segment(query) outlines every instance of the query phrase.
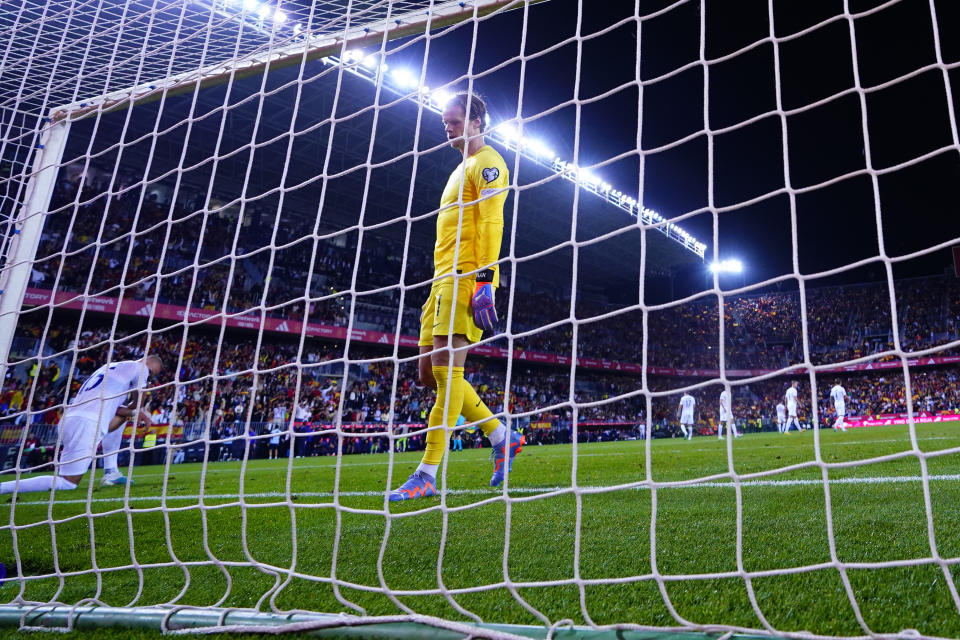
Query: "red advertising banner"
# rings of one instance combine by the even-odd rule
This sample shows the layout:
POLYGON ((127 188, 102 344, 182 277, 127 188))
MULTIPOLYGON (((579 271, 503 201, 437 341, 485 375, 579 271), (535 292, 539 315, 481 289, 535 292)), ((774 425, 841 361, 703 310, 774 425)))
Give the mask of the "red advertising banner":
MULTIPOLYGON (((87 310, 131 316, 150 316, 166 320, 185 321, 189 324, 209 324, 279 333, 300 334, 303 329, 307 336, 344 340, 348 337, 346 328, 308 322, 305 330, 301 321, 268 317, 261 318, 258 312, 224 314, 218 311, 202 309, 187 309, 181 306, 145 301, 127 300, 105 297, 87 297, 75 293, 57 292, 54 303, 57 308, 82 309, 85 301, 87 310)), ((402 347, 418 347, 418 337, 355 329, 350 333, 350 340, 358 342, 391 345, 397 340, 402 347)), ((640 364, 581 357, 577 361, 577 366, 589 369, 634 373, 641 373, 640 364)), ((646 371, 652 375, 706 378, 718 377, 720 372, 716 369, 684 369, 649 366, 646 371)), ((522 350, 515 350, 513 356, 516 360, 555 365, 570 365, 570 356, 522 350)), ((901 361, 896 360, 822 368, 821 372, 834 373, 891 369, 902 367, 901 361)), ((908 359, 908 366, 928 366, 960 362, 960 356, 940 356, 908 359)), ((28 288, 23 304, 36 306, 51 304, 51 291, 28 288)), ((470 353, 482 356, 507 359, 508 350, 498 347, 481 345, 472 349, 470 353)), ((766 369, 726 369, 727 376, 737 378, 765 375, 774 371, 766 369)), ((795 375, 806 371, 804 366, 795 366, 783 375, 795 375)))

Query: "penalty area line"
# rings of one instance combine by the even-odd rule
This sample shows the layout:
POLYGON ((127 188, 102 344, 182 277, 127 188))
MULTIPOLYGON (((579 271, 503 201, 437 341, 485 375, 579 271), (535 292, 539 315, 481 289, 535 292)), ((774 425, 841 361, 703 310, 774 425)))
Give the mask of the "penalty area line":
MULTIPOLYGON (((909 483, 922 481, 922 476, 868 476, 833 479, 829 481, 830 485, 885 484, 909 483)), ((796 479, 792 480, 753 480, 740 482, 740 487, 766 487, 821 486, 825 483, 819 479, 796 479)), ((101 498, 66 500, 56 500, 54 504, 87 504, 100 503, 162 501, 162 496, 118 496, 101 498)), ((712 481, 685 485, 660 487, 660 490, 731 488, 736 487, 733 481, 712 481)), ((570 488, 561 486, 547 487, 521 487, 510 488, 510 494, 527 494, 550 493, 570 488)), ((485 489, 447 489, 446 495, 480 495, 493 496, 501 492, 485 489)), ((341 491, 336 494, 340 497, 383 497, 384 491, 341 491)), ((282 492, 243 493, 243 499, 286 498, 287 494, 282 492)), ((239 500, 241 496, 237 493, 211 493, 202 495, 203 500, 239 500)), ((329 498, 335 496, 333 492, 297 492, 289 494, 296 497, 329 498)), ((960 481, 960 474, 939 474, 927 476, 929 481, 960 481)), ((165 499, 169 501, 198 500, 202 497, 198 493, 187 495, 167 495, 165 499)), ((18 501, 17 506, 42 506, 51 504, 49 500, 35 501, 18 501)), ((598 491, 607 488, 600 486, 585 486, 578 488, 583 491, 598 491)), ((649 487, 642 486, 623 490, 647 490, 649 487)))

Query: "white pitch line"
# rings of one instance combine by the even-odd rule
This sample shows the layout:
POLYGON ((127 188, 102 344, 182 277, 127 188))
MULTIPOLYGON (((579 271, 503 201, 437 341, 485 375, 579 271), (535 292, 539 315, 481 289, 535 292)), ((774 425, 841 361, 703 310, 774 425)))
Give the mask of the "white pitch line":
MULTIPOLYGON (((755 443, 744 443, 737 441, 736 448, 741 451, 752 449, 762 450, 773 449, 798 449, 804 445, 794 440, 792 444, 774 445, 766 445, 755 443)), ((624 456, 643 456, 642 447, 635 451, 616 451, 589 453, 578 453, 577 458, 624 456)), ((697 447, 666 441, 663 446, 675 445, 678 451, 705 452, 722 452, 726 450, 724 445, 717 447, 697 447)), ((910 442, 905 438, 894 439, 862 440, 847 442, 831 442, 828 446, 850 446, 865 445, 884 442, 910 442)), ((389 465, 388 460, 381 460, 365 462, 355 462, 349 459, 358 457, 348 453, 340 467, 381 466, 389 465)), ((571 458, 571 453, 557 453, 545 451, 545 447, 529 446, 526 451, 537 451, 539 456, 557 458, 571 458)), ((337 463, 331 462, 315 464, 299 464, 295 462, 293 467, 294 471, 304 469, 334 469, 337 463)), ((202 473, 201 469, 180 470, 175 466, 171 466, 170 475, 198 475, 202 473)), ((234 467, 219 468, 208 466, 206 473, 238 473, 240 468, 234 467)), ((479 458, 472 457, 467 459, 459 458, 451 458, 448 464, 475 464, 479 458)), ((960 440, 957 436, 922 437, 921 442, 928 440, 960 440)), ((164 473, 135 473, 136 477, 164 477, 164 473)), ((248 472, 259 471, 269 467, 257 465, 248 468, 248 472)), ((402 461, 395 461, 395 465, 406 464, 402 461)), ((261 458, 249 462, 262 462, 261 458)), ((613 443, 589 443, 593 444, 615 444, 613 443)), ((295 460, 306 460, 306 458, 295 458, 295 460)), ((617 441, 621 442, 638 442, 642 441, 617 441)), ((207 464, 213 465, 214 461, 207 464)))
MULTIPOLYGON (((868 476, 834 479, 829 481, 830 485, 885 484, 918 482, 922 481, 922 476, 884 476, 878 477, 868 476)), ((796 479, 792 480, 753 480, 740 482, 740 487, 764 487, 823 486, 823 481, 819 479, 796 479)), ((686 485, 661 487, 660 490, 718 488, 733 488, 736 484, 732 481, 711 481, 686 485)), ((548 493, 569 489, 569 487, 553 486, 555 487, 514 487, 509 490, 513 494, 529 494, 548 493)), ((88 504, 126 501, 122 495, 118 497, 69 500, 57 500, 54 504, 88 504)), ((493 496, 501 492, 485 489, 447 489, 446 495, 478 495, 493 496)), ((340 497, 382 497, 385 493, 378 491, 341 491, 336 494, 340 497)), ((243 493, 244 500, 259 498, 286 498, 287 494, 282 492, 243 493)), ((309 497, 333 498, 334 492, 307 492, 293 491, 290 495, 300 498, 309 497)), ((240 500, 240 494, 221 494, 203 494, 204 500, 240 500)), ((941 474, 928 476, 929 481, 960 481, 960 474, 941 474)), ((201 497, 198 493, 188 495, 166 495, 166 501, 197 500, 201 497)), ((129 502, 162 501, 162 496, 129 496, 129 502)), ((18 501, 17 506, 45 506, 50 504, 49 500, 43 501, 18 501)), ((606 488, 601 486, 585 486, 577 488, 585 492, 602 490, 606 488)), ((642 486, 624 490, 646 490, 650 487, 642 486)))

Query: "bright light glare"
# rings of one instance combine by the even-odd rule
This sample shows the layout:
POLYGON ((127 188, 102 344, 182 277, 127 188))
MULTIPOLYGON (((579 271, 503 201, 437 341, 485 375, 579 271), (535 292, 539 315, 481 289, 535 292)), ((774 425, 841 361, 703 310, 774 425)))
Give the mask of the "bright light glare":
POLYGON ((591 172, 587 170, 580 170, 578 175, 581 181, 582 182, 586 182, 595 185, 599 184, 601 181, 601 179, 591 172))
POLYGON ((716 273, 741 273, 743 270, 743 265, 741 261, 736 259, 729 259, 711 263, 710 268, 711 272, 716 273))
POLYGON ((510 122, 502 123, 496 127, 497 129, 504 138, 508 141, 514 141, 519 138, 519 134, 515 126, 510 122))
MULTIPOLYGON (((362 64, 366 67, 370 69, 374 69, 377 65, 377 61, 378 59, 376 55, 372 54, 363 58, 362 59, 362 64)), ((353 52, 349 52, 348 55, 359 53, 362 57, 362 53, 355 50, 353 52)))
POLYGON ((554 152, 542 142, 536 139, 531 139, 527 141, 527 146, 529 150, 539 157, 552 161, 556 156, 554 152))
POLYGON ((287 20, 287 16, 283 11, 278 10, 273 14, 273 19, 277 24, 281 24, 287 20))
POLYGON ((446 105, 449 100, 453 97, 453 94, 443 89, 436 89, 432 94, 432 98, 435 103, 442 107, 446 105))
POLYGON ((260 3, 256 0, 244 0, 243 4, 243 8, 248 11, 253 11, 257 9, 260 3))
POLYGON ((262 5, 257 11, 257 15, 262 19, 266 19, 270 15, 271 11, 270 7, 266 5, 262 5))
POLYGON ((298 34, 302 31, 303 27, 300 23, 298 23, 294 25, 293 30, 294 34, 298 34))
POLYGON ((400 68, 395 70, 391 73, 391 77, 396 84, 402 88, 412 88, 417 86, 418 82, 417 78, 407 69, 400 68))

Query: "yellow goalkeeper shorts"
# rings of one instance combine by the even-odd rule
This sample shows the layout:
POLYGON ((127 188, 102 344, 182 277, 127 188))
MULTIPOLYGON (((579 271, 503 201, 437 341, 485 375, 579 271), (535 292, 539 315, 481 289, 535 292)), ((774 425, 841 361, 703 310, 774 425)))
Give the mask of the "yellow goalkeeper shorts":
POLYGON ((456 309, 453 308, 454 278, 445 278, 433 283, 430 294, 422 307, 419 346, 433 346, 433 335, 445 336, 450 334, 451 316, 453 320, 453 334, 460 334, 465 336, 469 342, 474 343, 481 339, 483 331, 474 323, 471 305, 471 301, 475 286, 475 278, 462 278, 457 280, 456 309))

